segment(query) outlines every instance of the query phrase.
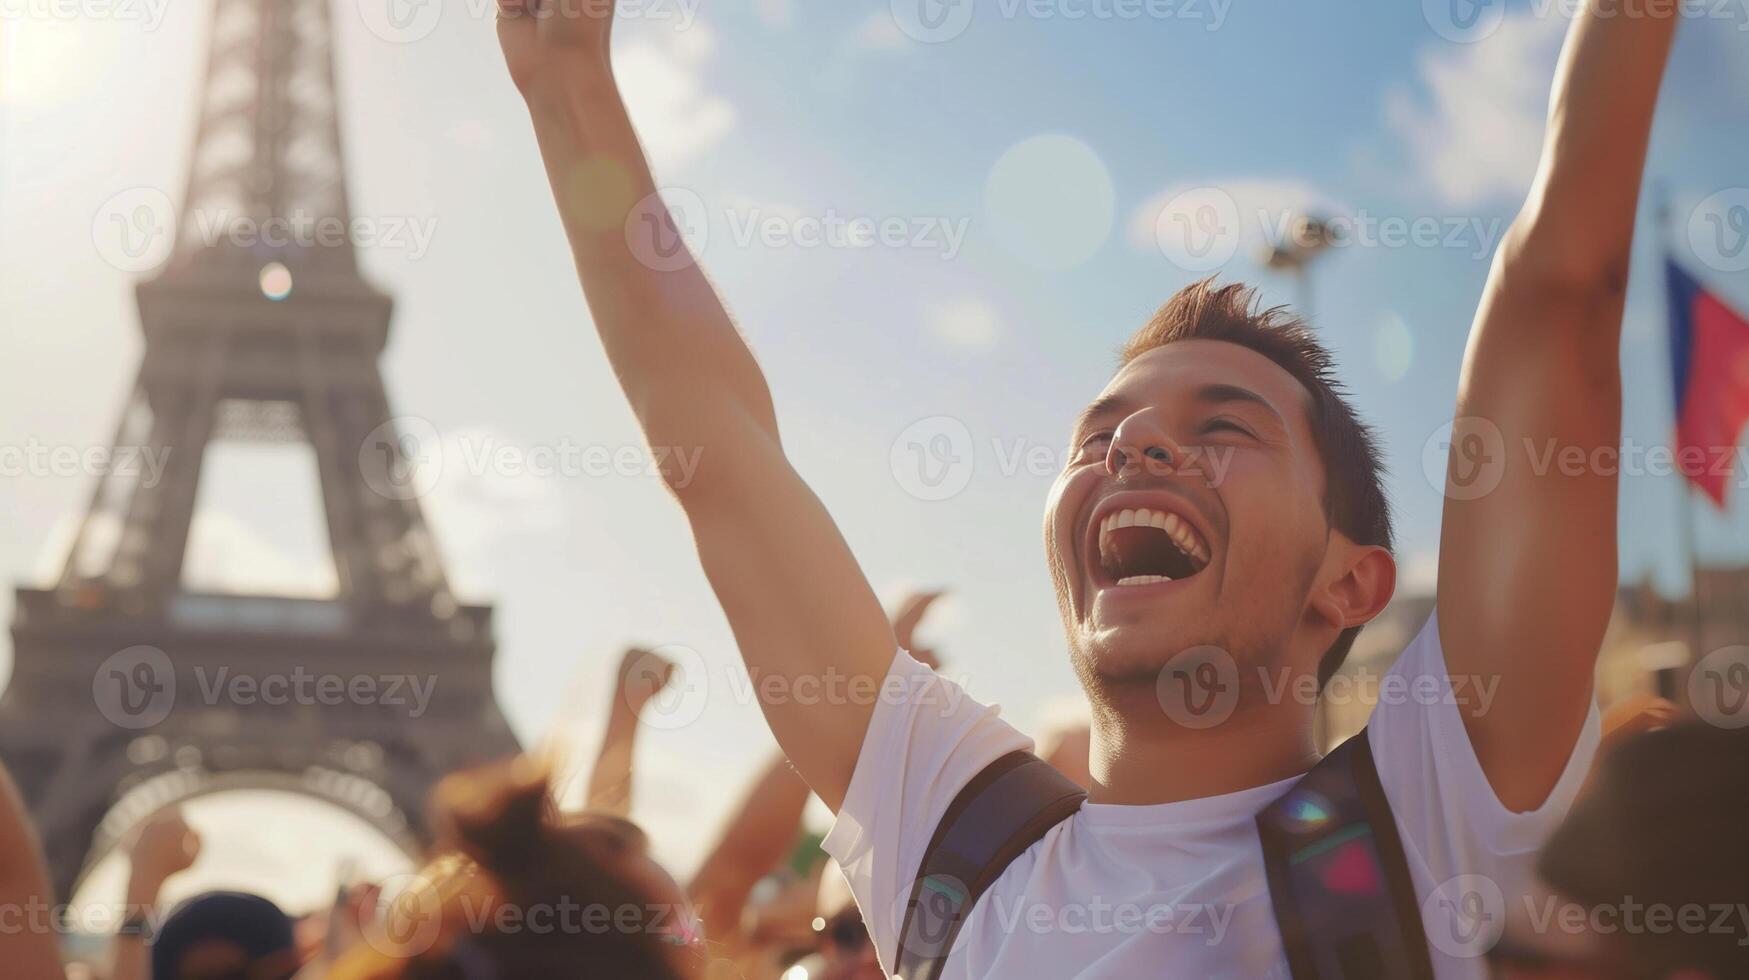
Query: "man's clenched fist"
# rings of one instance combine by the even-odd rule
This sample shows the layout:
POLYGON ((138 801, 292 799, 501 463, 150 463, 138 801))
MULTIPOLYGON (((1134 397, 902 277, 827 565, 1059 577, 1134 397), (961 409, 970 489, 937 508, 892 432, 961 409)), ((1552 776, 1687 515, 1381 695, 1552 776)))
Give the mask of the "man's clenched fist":
POLYGON ((566 90, 611 80, 609 47, 617 0, 499 0, 498 34, 512 79, 525 97, 566 90))

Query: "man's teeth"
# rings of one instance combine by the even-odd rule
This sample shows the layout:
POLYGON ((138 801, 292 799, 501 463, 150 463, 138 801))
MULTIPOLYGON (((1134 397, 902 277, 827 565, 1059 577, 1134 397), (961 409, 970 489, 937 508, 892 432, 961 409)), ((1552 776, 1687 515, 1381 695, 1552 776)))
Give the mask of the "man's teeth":
POLYGON ((1175 514, 1144 508, 1120 510, 1109 515, 1101 522, 1100 533, 1102 538, 1116 529, 1137 526, 1150 526, 1161 530, 1168 534, 1181 551, 1196 561, 1199 566, 1208 562, 1208 554, 1190 527, 1175 514))
POLYGON ((1135 575, 1121 578, 1117 582, 1117 586, 1132 586, 1154 584, 1172 581, 1170 577, 1159 575, 1135 575))

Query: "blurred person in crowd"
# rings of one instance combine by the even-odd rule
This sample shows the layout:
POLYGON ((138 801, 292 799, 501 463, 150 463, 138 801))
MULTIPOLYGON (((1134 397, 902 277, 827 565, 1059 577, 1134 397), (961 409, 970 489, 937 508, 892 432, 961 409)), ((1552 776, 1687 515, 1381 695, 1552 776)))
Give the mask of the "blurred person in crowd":
POLYGON ((658 654, 640 647, 631 647, 622 654, 610 700, 603 738, 587 784, 584 808, 593 812, 630 818, 635 752, 640 717, 652 699, 658 696, 675 678, 676 665, 658 654))
POLYGON ((354 881, 356 868, 348 862, 339 869, 335 898, 328 908, 308 915, 299 921, 297 931, 299 948, 307 953, 303 967, 295 980, 324 980, 339 957, 366 939, 365 925, 375 921, 380 906, 382 889, 379 883, 354 881))
POLYGON ((821 878, 814 922, 815 951, 797 963, 791 972, 784 974, 783 980, 881 980, 885 975, 861 913, 837 862, 830 861, 821 878))
POLYGON ((1638 692, 1620 698, 1603 711, 1601 721, 1602 738, 1600 744, 1600 756, 1632 737, 1647 732, 1664 729, 1682 720, 1684 711, 1675 702, 1651 692, 1638 692))
POLYGON ((753 980, 767 980, 777 975, 783 950, 769 941, 776 937, 761 934, 760 921, 750 901, 756 886, 774 872, 790 852, 800 832, 803 813, 811 791, 782 755, 773 756, 745 795, 688 884, 686 893, 711 932, 710 956, 731 966, 722 975, 753 980))
MULTIPOLYGON (((770 980, 780 973, 790 946, 785 940, 794 930, 750 905, 756 887, 778 868, 801 834, 803 813, 812 792, 781 753, 775 753, 761 770, 686 887, 686 894, 713 937, 708 950, 715 970, 746 980, 770 980)), ((586 811, 630 817, 635 747, 640 718, 653 699, 675 680, 675 665, 652 650, 634 647, 624 653, 618 671, 602 745, 589 778, 586 811)), ((930 667, 939 666, 933 650, 917 645, 917 631, 929 610, 945 593, 928 589, 906 595, 891 618, 895 634, 930 667)))
POLYGON ((1749 798, 1749 730, 1726 730, 1691 721, 1630 737, 1602 757, 1590 784, 1538 858, 1538 873, 1555 894, 1525 916, 1508 916, 1513 925, 1489 954, 1500 980, 1734 980, 1749 976, 1749 798))
POLYGON ((776 979, 799 959, 813 951, 817 944, 815 928, 818 897, 824 870, 829 859, 819 847, 823 836, 805 830, 795 840, 790 854, 781 867, 760 881, 743 915, 743 927, 749 947, 756 951, 757 961, 744 968, 745 980, 776 979))
POLYGON ((151 816, 139 829, 128 849, 129 871, 124 922, 111 939, 108 980, 244 980, 286 980, 296 974, 301 963, 292 920, 271 901, 258 896, 234 892, 211 892, 191 898, 163 917, 160 893, 168 880, 195 865, 201 852, 201 839, 175 807, 151 816))
POLYGON ((364 926, 364 940, 342 956, 328 976, 334 980, 545 980, 558 977, 601 978, 605 980, 704 980, 707 966, 703 934, 681 888, 651 856, 643 831, 621 817, 592 813, 561 818, 550 796, 544 764, 526 757, 509 764, 447 777, 434 794, 433 815, 438 855, 403 889, 387 896, 377 918, 364 926))
MULTIPOLYGON (((294 922, 274 902, 260 896, 236 892, 208 892, 184 901, 164 921, 151 941, 151 980, 289 980, 300 970, 300 956, 294 936, 294 922)), ((125 980, 118 972, 110 980, 125 980)))
POLYGON ((6 977, 21 980, 57 980, 63 976, 60 947, 54 922, 48 918, 56 904, 40 844, 26 808, 8 769, 0 762, 0 908, 9 912, 10 928, 0 929, 0 957, 6 977))
MULTIPOLYGON (((1260 310, 1253 291, 1204 281, 1181 290, 1130 340, 1113 380, 1074 422, 1066 463, 1046 503, 1045 547, 1073 664, 1093 708, 1090 802, 1010 863, 967 917, 943 977, 1032 977, 1185 975, 1287 975, 1253 819, 1317 762, 1316 694, 1396 587, 1391 527, 1379 453, 1316 333, 1284 310, 1260 310), (1011 930, 992 909, 1019 900, 1062 909, 1088 901, 1174 909, 1234 906, 1230 929, 1218 944, 1184 930, 1011 930), (1208 671, 1179 670, 1184 653, 1208 671)), ((1431 681, 1450 697, 1381 699, 1362 737, 1398 824, 1416 898, 1456 875, 1488 875, 1514 895, 1531 886, 1533 849, 1567 812, 1600 739, 1592 676, 1617 589, 1617 472, 1544 473, 1509 448, 1549 445, 1590 453, 1620 447, 1620 327, 1639 189, 1659 86, 1678 17, 1669 5, 1627 18, 1585 4, 1572 17, 1553 88, 1541 162, 1523 206, 1497 251, 1473 322, 1450 440, 1435 613, 1396 660, 1393 685, 1413 691, 1431 681)), ((501 0, 498 33, 511 78, 524 97, 599 339, 650 444, 702 448, 696 470, 665 472, 750 670, 786 678, 839 676, 908 693, 871 704, 762 700, 765 715, 787 756, 838 818, 825 848, 842 862, 885 965, 898 963, 904 901, 939 821, 960 791, 993 763, 1032 745, 997 715, 905 654, 842 533, 786 454, 770 389, 754 354, 679 233, 639 143, 614 73, 611 15, 555 17, 541 0, 501 0)), ((1433 951, 1438 980, 1478 978, 1481 962, 1433 951)))

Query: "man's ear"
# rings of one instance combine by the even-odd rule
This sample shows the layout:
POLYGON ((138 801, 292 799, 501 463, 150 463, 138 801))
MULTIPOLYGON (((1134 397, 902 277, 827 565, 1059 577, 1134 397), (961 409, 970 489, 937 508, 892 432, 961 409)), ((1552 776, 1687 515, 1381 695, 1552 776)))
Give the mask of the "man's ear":
POLYGON ((1312 605, 1319 617, 1332 627, 1342 630, 1367 623, 1381 611, 1393 596, 1396 580, 1396 567, 1394 559, 1388 550, 1380 546, 1358 545, 1340 538, 1344 546, 1333 550, 1332 560, 1337 562, 1332 575, 1313 598, 1312 605))

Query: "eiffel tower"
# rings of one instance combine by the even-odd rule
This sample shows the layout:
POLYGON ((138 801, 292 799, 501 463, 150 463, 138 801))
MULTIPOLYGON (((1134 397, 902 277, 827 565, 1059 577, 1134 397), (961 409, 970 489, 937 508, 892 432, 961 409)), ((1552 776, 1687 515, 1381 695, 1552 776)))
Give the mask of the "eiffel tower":
POLYGON ((143 818, 183 799, 235 788, 289 788, 357 813, 413 854, 425 843, 424 800, 446 771, 510 755, 518 748, 491 691, 492 609, 456 601, 419 505, 418 442, 391 413, 377 361, 386 344, 392 302, 362 277, 349 235, 261 235, 270 222, 319 231, 350 228, 331 45, 330 0, 216 0, 187 186, 171 253, 156 275, 136 287, 145 354, 114 438, 118 462, 141 449, 164 461, 161 473, 117 464, 99 481, 60 577, 50 589, 18 588, 13 625, 15 669, 0 704, 0 754, 16 776, 43 840, 57 894, 67 901, 86 871, 143 818), (332 600, 194 593, 182 587, 182 573, 205 449, 214 439, 307 443, 314 453, 338 587, 332 600))

